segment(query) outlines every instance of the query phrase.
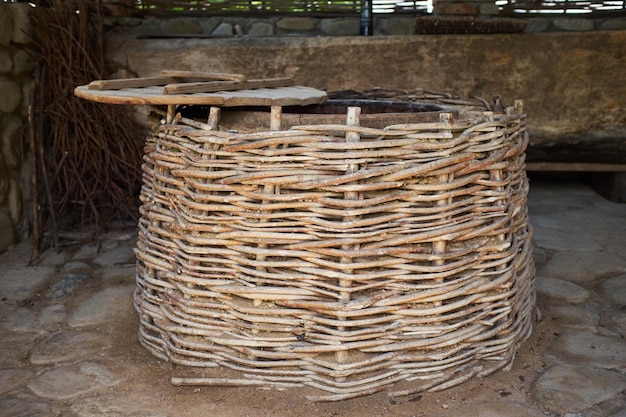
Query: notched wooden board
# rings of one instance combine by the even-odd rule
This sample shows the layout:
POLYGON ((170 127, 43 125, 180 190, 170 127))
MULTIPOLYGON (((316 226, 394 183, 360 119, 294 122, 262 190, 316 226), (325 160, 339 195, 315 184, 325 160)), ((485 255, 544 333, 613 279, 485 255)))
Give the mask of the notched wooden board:
POLYGON ((163 89, 163 94, 176 94, 195 93, 242 90, 250 89, 273 88, 293 86, 293 80, 286 78, 273 78, 269 79, 260 79, 244 81, 213 81, 192 83, 188 82, 176 84, 168 84, 163 89))
POLYGON ((90 89, 97 90, 118 90, 128 88, 137 88, 157 86, 165 86, 169 84, 181 84, 209 82, 224 82, 226 86, 246 81, 246 76, 242 74, 218 73, 213 73, 197 71, 162 70, 160 76, 150 77, 143 77, 103 80, 97 80, 93 81, 88 85, 90 89))

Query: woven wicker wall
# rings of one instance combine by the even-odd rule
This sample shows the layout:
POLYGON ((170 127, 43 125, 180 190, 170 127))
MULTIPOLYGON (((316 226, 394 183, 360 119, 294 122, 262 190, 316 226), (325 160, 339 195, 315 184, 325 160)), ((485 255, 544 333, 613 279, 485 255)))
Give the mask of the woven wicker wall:
POLYGON ((359 112, 348 109, 346 124, 319 124, 243 134, 217 130, 181 118, 177 124, 165 124, 147 141, 139 238, 136 305, 141 317, 140 342, 159 358, 203 370, 171 379, 174 384, 316 388, 319 392, 308 397, 315 400, 342 400, 389 389, 392 396, 442 389, 510 365, 520 342, 530 334, 534 292, 534 271, 526 203, 528 188, 524 167, 524 150, 529 142, 521 107, 502 113, 477 113, 454 118, 443 112, 438 120, 376 128, 359 126, 359 112))

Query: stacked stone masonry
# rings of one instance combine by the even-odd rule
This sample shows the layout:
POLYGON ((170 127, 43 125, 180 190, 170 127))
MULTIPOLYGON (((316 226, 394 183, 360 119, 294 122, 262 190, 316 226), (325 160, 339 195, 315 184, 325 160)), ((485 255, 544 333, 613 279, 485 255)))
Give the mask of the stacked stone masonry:
POLYGON ((25 48, 30 41, 29 3, 10 3, 0 2, 0 254, 10 245, 18 241, 20 235, 24 233, 25 225, 25 198, 29 199, 31 194, 30 185, 30 168, 26 152, 28 140, 28 100, 32 76, 33 62, 25 48))
MULTIPOLYGON (((144 37, 212 37, 221 38, 225 37, 318 36, 356 36, 360 34, 360 17, 317 18, 313 17, 281 16, 259 18, 226 16, 187 16, 183 17, 155 18, 121 17, 107 19, 107 26, 114 32, 144 37)), ((626 30, 626 17, 598 18, 570 17, 551 17, 528 18, 529 23, 525 32, 567 32, 619 30, 626 30)), ((487 18, 498 16, 496 3, 483 3, 477 2, 463 4, 459 2, 439 3, 439 15, 487 18)), ((415 34, 416 30, 415 19, 409 15, 402 16, 374 15, 374 35, 378 36, 415 34)))

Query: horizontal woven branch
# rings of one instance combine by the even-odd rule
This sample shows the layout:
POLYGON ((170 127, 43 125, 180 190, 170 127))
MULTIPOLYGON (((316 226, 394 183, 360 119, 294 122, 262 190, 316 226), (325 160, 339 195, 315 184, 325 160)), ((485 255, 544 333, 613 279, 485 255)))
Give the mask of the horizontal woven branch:
POLYGON ((347 125, 313 125, 242 134, 192 126, 181 120, 158 128, 146 143, 138 257, 136 305, 141 317, 140 340, 157 357, 181 365, 206 368, 220 366, 210 378, 172 378, 174 384, 316 388, 323 393, 309 398, 328 401, 352 398, 388 389, 393 396, 442 389, 510 365, 519 343, 530 334, 534 292, 534 270, 526 205, 528 186, 523 159, 528 137, 521 105, 501 113, 465 112, 456 120, 443 112, 439 122, 396 125, 380 129, 358 125, 358 111, 349 110, 347 125))

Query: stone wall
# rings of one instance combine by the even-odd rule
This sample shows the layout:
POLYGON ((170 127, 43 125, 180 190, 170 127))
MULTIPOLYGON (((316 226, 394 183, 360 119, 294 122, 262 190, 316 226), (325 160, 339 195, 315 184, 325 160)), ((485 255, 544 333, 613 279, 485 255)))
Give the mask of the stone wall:
MULTIPOLYGON (((113 32, 142 37, 211 37, 215 38, 232 37, 280 37, 305 36, 309 37, 326 36, 355 36, 360 34, 360 17, 327 18, 278 16, 261 18, 251 18, 228 16, 219 16, 205 17, 195 16, 191 17, 144 18, 128 17, 108 18, 107 25, 113 32)), ((626 17, 594 18, 551 17, 530 18, 526 31, 530 33, 543 32, 580 32, 626 30, 626 17)), ((374 35, 410 35, 416 32, 415 18, 401 15, 393 16, 375 14, 374 19, 374 35)), ((455 9, 451 10, 461 14, 456 16, 488 18, 497 16, 497 9, 490 12, 484 3, 477 7, 475 15, 455 9)), ((455 6, 455 2, 447 3, 447 7, 455 6)), ((448 13, 440 16, 455 16, 448 13)), ((490 2, 491 7, 496 5, 490 2)))
MULTIPOLYGON (((322 18, 290 16, 273 16, 262 18, 250 18, 230 16, 213 16, 211 17, 187 17, 149 18, 121 17, 108 19, 108 26, 112 28, 114 32, 129 34, 141 37, 171 37, 175 36, 220 37, 244 36, 249 37, 292 36, 354 36, 360 34, 360 17, 322 18)), ((415 29, 414 18, 408 17, 380 18, 375 17, 374 33, 381 35, 401 35, 414 33, 415 29)))
POLYGON ((24 212, 31 194, 30 167, 27 156, 28 144, 28 102, 33 62, 23 47, 29 43, 29 14, 30 6, 26 3, 8 3, 0 2, 0 253, 19 239, 27 227, 24 212))

